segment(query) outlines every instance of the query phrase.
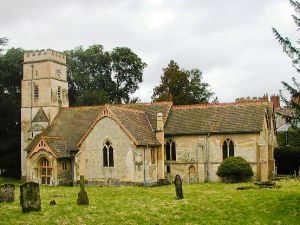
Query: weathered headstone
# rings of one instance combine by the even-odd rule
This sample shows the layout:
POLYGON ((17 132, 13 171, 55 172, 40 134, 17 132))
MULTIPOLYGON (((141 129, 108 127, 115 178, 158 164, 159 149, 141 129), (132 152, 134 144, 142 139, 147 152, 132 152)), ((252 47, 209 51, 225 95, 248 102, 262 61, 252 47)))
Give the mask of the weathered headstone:
POLYGON ((20 187, 20 203, 22 208, 22 212, 24 213, 32 211, 40 211, 41 209, 41 204, 40 193, 39 184, 34 182, 29 182, 22 184, 20 187))
POLYGON ((84 180, 84 176, 80 176, 80 190, 78 194, 77 203, 78 204, 83 204, 88 205, 89 203, 89 199, 87 195, 87 193, 84 188, 85 181, 84 180))
POLYGON ((177 174, 175 177, 174 181, 176 194, 176 198, 178 199, 182 199, 185 197, 183 197, 182 182, 180 175, 177 174))
POLYGON ((15 185, 11 184, 5 184, 0 186, 0 202, 14 202, 15 194, 15 185))

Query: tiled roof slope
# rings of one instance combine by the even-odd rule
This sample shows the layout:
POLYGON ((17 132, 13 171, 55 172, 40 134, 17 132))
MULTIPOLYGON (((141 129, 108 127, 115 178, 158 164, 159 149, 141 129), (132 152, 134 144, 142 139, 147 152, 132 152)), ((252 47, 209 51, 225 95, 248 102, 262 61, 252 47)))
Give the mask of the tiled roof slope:
POLYGON ((44 139, 45 141, 49 146, 52 150, 57 156, 59 158, 69 157, 69 153, 67 153, 65 144, 66 144, 65 140, 64 138, 56 137, 45 137, 44 139))
POLYGON ((89 106, 85 107, 78 107, 62 108, 53 122, 45 131, 45 136, 60 137, 65 138, 67 147, 75 147, 80 140, 96 119, 104 107, 102 106, 89 106))
POLYGON ((178 106, 173 106, 171 110, 165 126, 165 134, 168 135, 200 134, 213 133, 228 133, 259 132, 262 130, 265 113, 265 109, 272 106, 268 103, 264 103, 258 102, 256 103, 230 104, 206 105, 178 106))
POLYGON ((158 146, 159 142, 157 141, 156 136, 154 131, 152 131, 148 118, 145 112, 140 110, 135 110, 124 107, 112 106, 108 108, 110 108, 114 115, 120 122, 124 127, 134 138, 137 142, 136 144, 145 146, 146 145, 158 146))
POLYGON ((172 102, 160 102, 156 103, 142 103, 132 104, 120 105, 116 105, 119 107, 123 107, 138 110, 144 111, 147 116, 153 130, 156 130, 156 117, 157 113, 162 113, 163 115, 163 119, 164 123, 166 122, 169 112, 173 104, 172 102))

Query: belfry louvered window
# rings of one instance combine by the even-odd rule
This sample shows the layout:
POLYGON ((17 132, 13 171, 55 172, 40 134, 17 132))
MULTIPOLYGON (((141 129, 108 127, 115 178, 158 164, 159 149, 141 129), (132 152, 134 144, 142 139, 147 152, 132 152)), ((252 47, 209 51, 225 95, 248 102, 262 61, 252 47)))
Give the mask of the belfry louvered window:
POLYGON ((168 140, 165 147, 166 147, 166 159, 167 161, 171 160, 175 161, 176 159, 176 145, 174 141, 170 139, 171 140, 168 140))
POLYGON ((112 144, 108 141, 106 141, 103 148, 103 166, 106 167, 114 167, 114 160, 113 149, 112 144))
POLYGON ((223 160, 229 157, 234 157, 234 145, 232 140, 228 139, 224 140, 222 148, 223 148, 223 160))
POLYGON ((39 99, 39 86, 36 84, 34 84, 34 98, 35 100, 39 99))

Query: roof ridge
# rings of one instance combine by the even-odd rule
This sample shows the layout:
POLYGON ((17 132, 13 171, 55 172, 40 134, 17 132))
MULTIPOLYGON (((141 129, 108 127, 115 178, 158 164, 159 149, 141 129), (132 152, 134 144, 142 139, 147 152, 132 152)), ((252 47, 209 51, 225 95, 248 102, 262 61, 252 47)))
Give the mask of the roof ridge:
POLYGON ((77 106, 65 107, 61 107, 61 109, 85 109, 92 108, 103 107, 106 105, 104 104, 105 105, 100 105, 86 106, 77 106))
POLYGON ((184 105, 174 105, 173 104, 172 109, 182 109, 197 108, 201 108, 218 107, 235 106, 255 105, 273 104, 267 101, 261 101, 253 100, 255 101, 239 102, 234 102, 220 103, 216 103, 210 104, 212 103, 202 104, 184 105))
POLYGON ((150 105, 161 105, 169 103, 173 104, 172 103, 171 101, 164 101, 162 102, 150 102, 136 103, 120 104, 108 104, 112 106, 117 106, 124 107, 132 105, 147 105, 145 106, 150 105))
POLYGON ((109 108, 113 108, 113 107, 122 109, 135 112, 142 113, 146 115, 145 111, 144 110, 136 109, 129 108, 125 107, 121 107, 113 105, 108 105, 109 108))

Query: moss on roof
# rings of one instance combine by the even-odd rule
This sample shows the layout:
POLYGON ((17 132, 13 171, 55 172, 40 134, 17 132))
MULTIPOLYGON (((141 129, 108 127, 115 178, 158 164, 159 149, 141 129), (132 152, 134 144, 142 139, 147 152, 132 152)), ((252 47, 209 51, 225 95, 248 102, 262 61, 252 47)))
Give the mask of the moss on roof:
POLYGON ((78 107, 62 108, 53 122, 46 130, 45 133, 46 136, 64 137, 66 141, 67 148, 76 146, 85 133, 90 127, 104 108, 104 106, 89 106, 87 107, 78 107))
POLYGON ((165 126, 165 135, 201 134, 210 133, 234 133, 255 132, 259 132, 263 129, 263 125, 265 114, 265 110, 269 105, 265 103, 250 103, 248 104, 209 105, 181 106, 174 106, 171 110, 165 126))

